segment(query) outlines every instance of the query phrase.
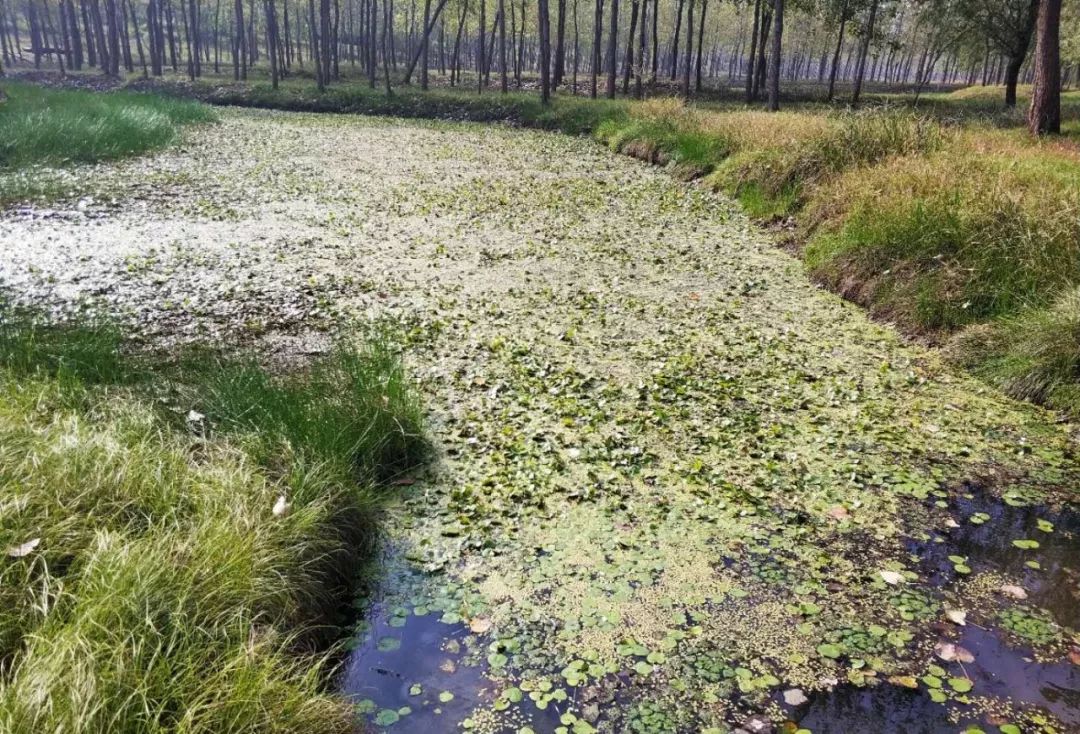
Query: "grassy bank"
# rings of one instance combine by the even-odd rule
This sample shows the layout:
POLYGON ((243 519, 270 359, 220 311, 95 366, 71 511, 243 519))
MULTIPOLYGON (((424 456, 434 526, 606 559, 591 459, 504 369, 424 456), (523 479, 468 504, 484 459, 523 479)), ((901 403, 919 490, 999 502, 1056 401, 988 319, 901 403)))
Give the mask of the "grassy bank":
POLYGON ((203 355, 163 369, 124 351, 117 331, 107 326, 50 327, 23 312, 0 310, 0 549, 0 730, 13 733, 46 731, 205 732, 249 731, 346 732, 355 726, 351 709, 324 689, 327 659, 321 654, 351 596, 356 565, 371 547, 384 480, 415 467, 423 456, 419 410, 390 348, 378 337, 343 344, 301 374, 275 377, 251 362, 203 355))
POLYGON ((78 186, 79 181, 55 169, 73 164, 90 163, 141 154, 163 147, 174 141, 184 125, 216 119, 212 109, 191 101, 125 91, 102 93, 80 90, 52 89, 6 80, 0 87, 7 97, 0 106, 0 205, 41 196, 55 196, 78 186))
MULTIPOLYGON (((329 111, 506 122, 576 134, 590 133, 615 150, 669 167, 682 178, 703 178, 707 185, 737 197, 755 219, 790 222, 812 277, 910 333, 946 345, 954 358, 1013 395, 1077 413, 1080 409, 1080 333, 1057 326, 1080 320, 1074 288, 1080 283, 1080 147, 1080 123, 1067 122, 1065 138, 1035 142, 1022 129, 1022 111, 1004 109, 999 88, 922 95, 916 107, 912 98, 879 95, 868 109, 855 112, 808 103, 775 115, 731 105, 685 106, 672 99, 640 103, 559 96, 545 109, 533 94, 477 95, 471 91, 406 89, 389 96, 361 85, 341 85, 319 95, 310 83, 295 80, 276 91, 265 85, 196 86, 193 93, 210 102, 311 111, 329 111), (1044 336, 1031 340, 1031 329, 1044 336)), ((1068 118, 1080 116, 1080 93, 1068 93, 1063 101, 1068 118)))

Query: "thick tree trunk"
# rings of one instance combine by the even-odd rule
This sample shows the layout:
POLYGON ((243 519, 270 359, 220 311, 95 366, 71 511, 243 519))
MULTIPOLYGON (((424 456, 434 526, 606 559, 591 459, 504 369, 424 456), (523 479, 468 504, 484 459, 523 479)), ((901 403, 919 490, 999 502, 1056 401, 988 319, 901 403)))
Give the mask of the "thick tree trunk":
POLYGON ((1037 26, 1037 40, 1034 58, 1034 84, 1028 122, 1030 131, 1035 135, 1053 134, 1060 133, 1060 102, 1061 80, 1060 57, 1060 28, 1061 0, 1041 0, 1037 26))
POLYGON ((779 84, 782 61, 782 42, 784 11, 784 0, 774 0, 772 43, 769 66, 768 101, 768 109, 775 112, 779 110, 779 84))
POLYGON ((551 67, 550 30, 548 0, 538 0, 538 23, 540 50, 539 57, 541 84, 541 95, 542 103, 546 105, 550 102, 550 71, 551 67))

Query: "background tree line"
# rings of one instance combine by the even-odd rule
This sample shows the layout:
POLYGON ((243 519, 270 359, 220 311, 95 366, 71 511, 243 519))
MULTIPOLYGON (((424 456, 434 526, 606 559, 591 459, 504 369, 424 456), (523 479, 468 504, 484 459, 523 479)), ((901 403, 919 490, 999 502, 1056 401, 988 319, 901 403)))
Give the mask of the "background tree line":
POLYGON ((0 0, 0 56, 6 64, 48 65, 64 71, 95 67, 110 75, 184 73, 193 81, 211 72, 244 81, 255 67, 276 86, 281 78, 301 74, 313 76, 320 89, 342 77, 342 67, 390 90, 395 82, 428 87, 433 71, 454 86, 474 83, 477 89, 537 87, 545 100, 557 87, 594 96, 636 95, 661 87, 692 97, 707 88, 738 89, 748 102, 761 101, 778 110, 784 85, 820 84, 826 100, 837 98, 841 86, 856 105, 868 84, 885 85, 917 95, 932 85, 1003 84, 1005 104, 1015 105, 1019 83, 1034 83, 1032 118, 1036 132, 1057 130, 1061 112, 1054 109, 1062 83, 1072 84, 1080 69, 1080 19, 1074 9, 1062 15, 1061 0, 459 0, 0 0))

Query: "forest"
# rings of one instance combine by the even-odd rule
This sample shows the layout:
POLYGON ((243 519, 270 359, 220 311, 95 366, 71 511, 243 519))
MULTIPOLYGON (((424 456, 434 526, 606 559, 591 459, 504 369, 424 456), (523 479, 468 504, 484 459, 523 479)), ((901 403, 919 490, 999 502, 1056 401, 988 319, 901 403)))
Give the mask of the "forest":
POLYGON ((781 734, 1066 734, 1080 729, 1080 10, 1058 0, 38 0, 0 0, 0 732, 172 733, 781 734))

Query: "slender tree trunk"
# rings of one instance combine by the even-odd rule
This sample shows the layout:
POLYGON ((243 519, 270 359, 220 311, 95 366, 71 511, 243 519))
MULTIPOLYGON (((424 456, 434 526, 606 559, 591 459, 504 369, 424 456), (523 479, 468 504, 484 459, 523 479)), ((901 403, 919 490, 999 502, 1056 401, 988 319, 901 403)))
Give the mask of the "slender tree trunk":
POLYGON ((653 8, 651 30, 651 57, 650 86, 655 85, 658 75, 659 57, 658 34, 659 4, 659 0, 653 0, 653 8))
POLYGON ((428 76, 429 56, 429 41, 430 35, 427 30, 430 26, 431 18, 431 0, 424 0, 424 26, 425 32, 421 44, 421 67, 420 71, 421 83, 421 89, 427 91, 429 84, 428 76))
POLYGON ((695 91, 700 94, 703 88, 702 73, 702 59, 704 34, 707 5, 708 0, 702 0, 701 13, 698 22, 698 36, 696 58, 696 70, 695 91))
POLYGON ((539 60, 541 83, 541 98, 544 105, 550 104, 550 77, 551 63, 550 30, 548 0, 538 0, 538 24, 540 48, 539 53, 539 60))
POLYGON ((479 16, 478 31, 477 54, 477 87, 478 93, 482 93, 484 84, 485 54, 485 26, 486 20, 485 16, 487 0, 479 0, 479 16))
POLYGON ((463 5, 456 33, 451 64, 451 86, 454 86, 456 82, 460 80, 459 56, 463 31, 467 13, 468 5, 466 1, 463 5))
POLYGON ((505 15, 506 5, 505 0, 499 0, 498 17, 499 15, 499 39, 500 91, 504 94, 508 93, 509 84, 507 62, 506 29, 505 15))
POLYGON ((829 80, 828 90, 826 100, 830 102, 834 99, 835 93, 835 86, 844 37, 844 35, 847 19, 847 9, 845 5, 841 12, 841 20, 838 33, 837 42, 833 56, 829 80))
POLYGON ((606 96, 609 98, 614 98, 616 89, 617 59, 618 23, 619 0, 611 0, 611 11, 608 43, 608 47, 606 96))
POLYGON ((641 0, 641 16, 638 23, 639 28, 638 51, 637 62, 635 68, 635 98, 642 99, 644 94, 644 82, 645 56, 647 40, 647 24, 648 0, 641 0))
POLYGON ((636 30, 639 14, 640 0, 632 0, 631 22, 623 62, 623 87, 622 91, 623 95, 628 95, 631 72, 634 67, 634 46, 636 30))
POLYGON ((319 29, 319 44, 321 75, 324 85, 330 81, 332 69, 332 48, 333 41, 331 33, 331 0, 320 0, 319 29))
POLYGON ((601 64, 601 50, 603 15, 603 4, 604 0, 595 0, 595 7, 592 63, 590 72, 591 74, 591 80, 590 97, 594 99, 597 97, 598 89, 598 75, 601 64))
POLYGON ((565 45, 566 11, 567 7, 566 0, 558 0, 557 7, 558 14, 556 28, 556 38, 554 54, 553 73, 552 86, 557 89, 563 80, 565 69, 565 45))
POLYGON ((233 54, 234 80, 247 79, 247 55, 244 17, 243 0, 235 0, 234 11, 234 35, 232 47, 233 54))
POLYGON ((1060 54, 1060 28, 1061 0, 1041 0, 1037 25, 1037 39, 1034 57, 1034 87, 1029 113, 1029 129, 1033 135, 1055 134, 1060 133, 1060 120, 1061 116, 1060 103, 1061 81, 1060 54))
POLYGON ((873 35, 876 16, 878 5, 878 0, 872 0, 865 32, 861 42, 852 99, 852 104, 857 106, 860 97, 868 52, 871 39, 873 35))
POLYGON ((320 42, 319 34, 317 28, 317 21, 314 0, 308 0, 310 42, 309 46, 310 50, 310 55, 316 74, 317 87, 320 92, 325 90, 326 82, 321 61, 320 42))
POLYGON ((766 51, 771 25, 772 13, 770 8, 766 7, 763 3, 759 42, 758 40, 758 55, 754 73, 753 97, 754 101, 760 98, 761 90, 765 80, 766 70, 766 51))
POLYGON ((143 46, 141 33, 139 29, 138 22, 133 0, 128 0, 129 8, 129 13, 132 21, 133 29, 136 40, 137 53, 144 78, 149 78, 149 73, 143 46))
POLYGON ((761 11, 761 4, 762 0, 755 0, 753 24, 750 51, 747 62, 745 89, 745 100, 747 104, 751 103, 754 99, 753 90, 753 84, 761 11))
POLYGON ((768 110, 773 111, 779 111, 779 85, 782 62, 782 42, 784 11, 784 0, 774 0, 772 43, 772 50, 770 56, 768 101, 768 110))
POLYGON ((691 94, 691 89, 690 82, 694 58, 693 54, 694 38, 694 18, 693 14, 694 4, 694 0, 686 0, 687 15, 686 32, 686 44, 682 83, 682 93, 683 97, 688 99, 691 94))
POLYGON ((676 22, 672 39, 671 58, 670 80, 675 81, 677 77, 679 46, 679 41, 681 32, 682 22, 685 0, 679 0, 677 7, 676 22))
POLYGON ((579 39, 578 6, 578 0, 573 0, 573 21, 574 43, 574 50, 572 74, 572 92, 576 97, 578 84, 579 60, 579 52, 580 48, 579 39))

